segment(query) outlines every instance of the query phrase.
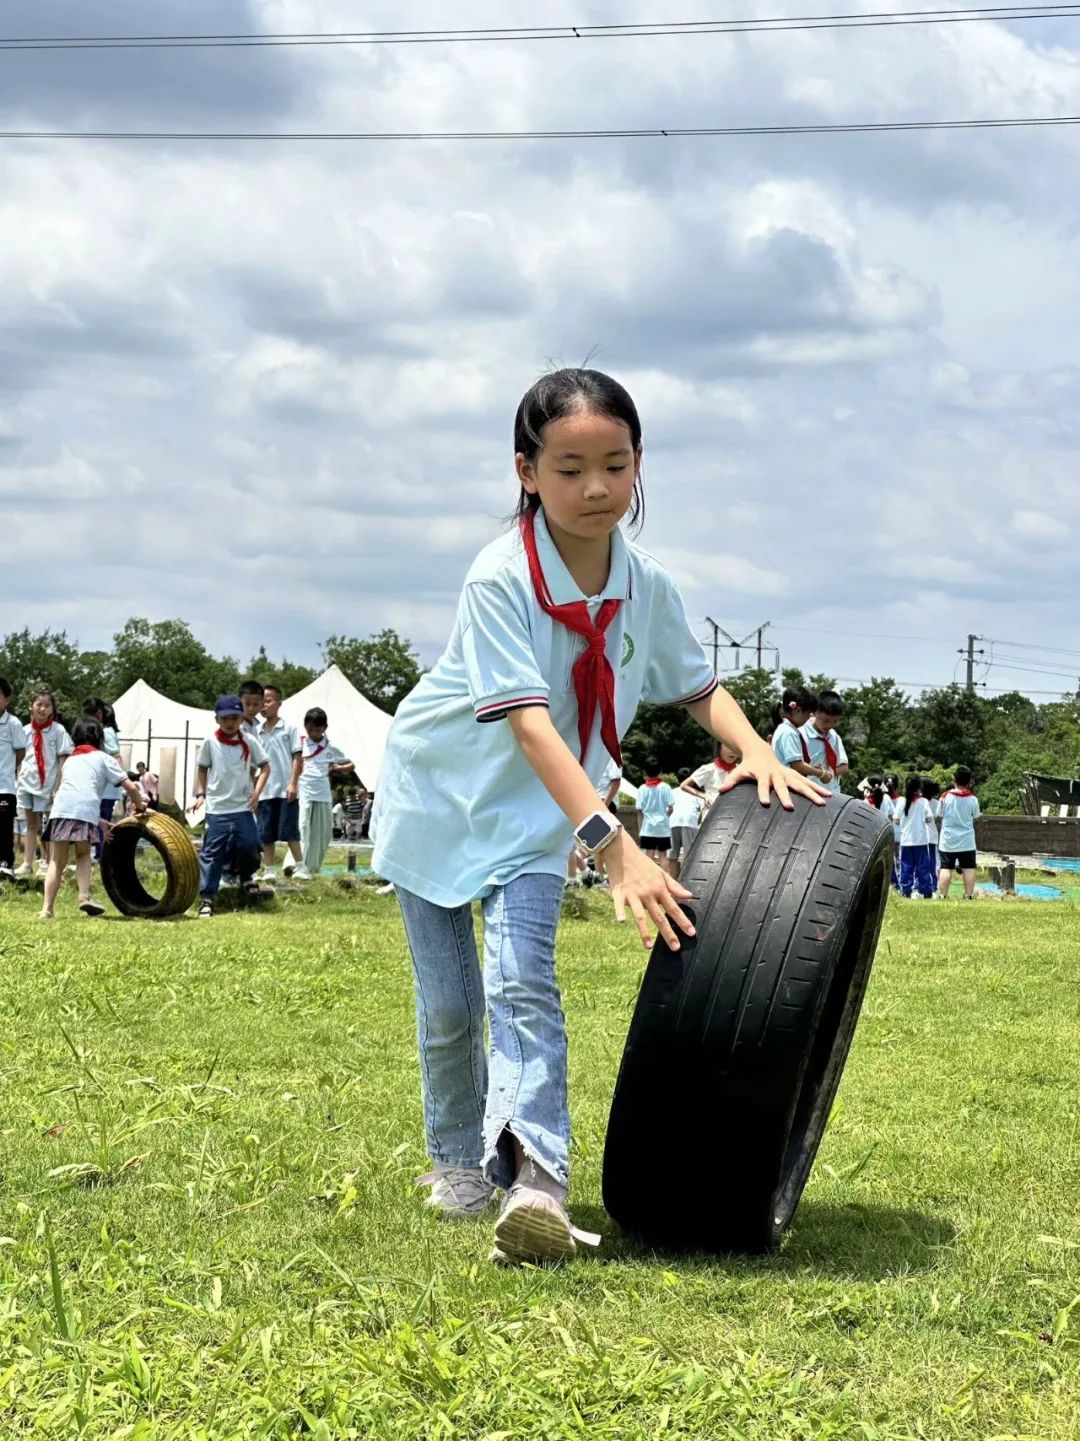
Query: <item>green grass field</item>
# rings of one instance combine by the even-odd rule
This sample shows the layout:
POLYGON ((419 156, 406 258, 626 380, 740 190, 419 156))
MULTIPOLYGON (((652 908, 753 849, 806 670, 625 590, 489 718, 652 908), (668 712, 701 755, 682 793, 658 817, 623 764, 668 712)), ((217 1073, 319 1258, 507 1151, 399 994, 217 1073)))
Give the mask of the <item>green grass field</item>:
MULTIPOLYGON (((615 928, 606 897, 584 896, 561 930, 561 977, 571 1037, 575 1220, 606 1233, 601 1252, 560 1271, 500 1271, 488 1264, 489 1227, 448 1226, 425 1214, 410 1181, 425 1166, 406 950, 394 900, 327 884, 261 912, 159 923, 80 919, 69 887, 50 926, 36 922, 37 896, 0 899, 0 1065, 3 1189, 0 1247, 0 1437, 225 1438, 666 1438, 773 1441, 795 1438, 1033 1438, 1074 1441, 1080 1433, 1080 1033, 1076 911, 1070 903, 891 904, 874 977, 840 1096, 807 1193, 782 1252, 768 1259, 661 1257, 621 1238, 599 1208, 599 1178, 606 1110, 644 958, 632 933, 615 928)), ((676 1188, 695 1185, 694 1156, 655 1155, 676 1188)))

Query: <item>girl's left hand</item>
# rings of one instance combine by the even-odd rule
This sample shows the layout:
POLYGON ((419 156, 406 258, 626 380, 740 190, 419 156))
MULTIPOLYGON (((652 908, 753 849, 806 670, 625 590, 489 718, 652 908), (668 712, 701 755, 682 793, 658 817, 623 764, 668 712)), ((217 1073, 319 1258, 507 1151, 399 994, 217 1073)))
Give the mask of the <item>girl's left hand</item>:
POLYGON ((801 794, 817 805, 824 805, 830 794, 828 790, 786 766, 780 761, 770 747, 762 743, 761 747, 746 755, 718 787, 718 794, 725 793, 744 781, 753 780, 757 782, 759 800, 764 805, 770 805, 770 792, 775 791, 782 806, 790 811, 793 807, 790 792, 801 794))

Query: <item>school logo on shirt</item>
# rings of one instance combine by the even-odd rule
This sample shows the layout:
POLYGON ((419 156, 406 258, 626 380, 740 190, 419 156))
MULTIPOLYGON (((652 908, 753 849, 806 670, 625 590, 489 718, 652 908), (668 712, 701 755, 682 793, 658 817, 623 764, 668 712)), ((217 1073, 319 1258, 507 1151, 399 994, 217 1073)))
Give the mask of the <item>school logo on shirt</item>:
POLYGON ((635 645, 632 637, 629 633, 625 633, 623 639, 622 655, 621 657, 620 668, 625 668, 629 663, 633 657, 635 652, 635 645))

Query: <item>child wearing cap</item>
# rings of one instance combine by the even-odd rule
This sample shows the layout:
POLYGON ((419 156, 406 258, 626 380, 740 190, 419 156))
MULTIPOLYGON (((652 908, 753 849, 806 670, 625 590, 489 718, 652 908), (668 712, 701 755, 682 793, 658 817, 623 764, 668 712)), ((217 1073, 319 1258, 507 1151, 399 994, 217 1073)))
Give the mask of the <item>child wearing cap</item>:
POLYGON ((238 695, 219 697, 215 709, 218 730, 204 742, 198 754, 196 788, 192 812, 206 802, 206 827, 200 853, 200 918, 211 918, 224 868, 228 863, 240 880, 241 895, 250 900, 261 899, 263 894, 253 879, 261 859, 260 839, 255 815, 269 776, 269 763, 266 751, 256 736, 242 734, 245 709, 238 695))
POLYGON ((304 716, 305 739, 303 743, 298 793, 300 804, 300 827, 302 862, 292 874, 296 880, 309 879, 320 873, 330 841, 332 828, 332 810, 331 775, 352 771, 353 766, 344 753, 330 743, 327 736, 328 717, 321 707, 312 707, 304 716))

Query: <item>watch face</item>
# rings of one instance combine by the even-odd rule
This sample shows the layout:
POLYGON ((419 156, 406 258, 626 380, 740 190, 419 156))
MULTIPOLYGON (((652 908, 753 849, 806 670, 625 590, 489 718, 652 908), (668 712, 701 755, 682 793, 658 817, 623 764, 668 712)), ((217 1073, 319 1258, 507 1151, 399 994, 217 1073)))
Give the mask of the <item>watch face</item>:
POLYGON ((586 848, 593 848, 600 844, 611 832, 613 828, 612 824, 599 815, 595 815, 588 818, 576 832, 579 839, 586 848))

